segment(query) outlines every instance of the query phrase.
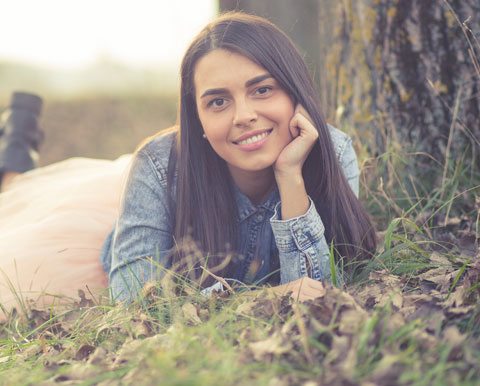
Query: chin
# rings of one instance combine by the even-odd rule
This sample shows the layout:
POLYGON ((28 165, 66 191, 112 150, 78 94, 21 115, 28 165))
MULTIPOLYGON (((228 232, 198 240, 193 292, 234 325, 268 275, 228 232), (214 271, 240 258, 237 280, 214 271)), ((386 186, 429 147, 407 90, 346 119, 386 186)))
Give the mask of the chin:
POLYGON ((272 163, 264 163, 253 165, 250 167, 238 168, 240 169, 248 171, 257 172, 272 168, 274 163, 275 162, 270 162, 272 163))

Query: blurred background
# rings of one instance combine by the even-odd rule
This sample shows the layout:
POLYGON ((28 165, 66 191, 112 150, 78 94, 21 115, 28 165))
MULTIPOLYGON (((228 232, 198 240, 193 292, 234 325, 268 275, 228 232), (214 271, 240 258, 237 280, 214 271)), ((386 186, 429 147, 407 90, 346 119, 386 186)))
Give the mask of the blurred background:
POLYGON ((44 97, 45 107, 41 122, 47 135, 41 150, 41 165, 77 156, 113 159, 132 150, 146 137, 175 123, 177 107, 178 71, 181 58, 190 41, 204 25, 221 12, 239 9, 269 18, 291 37, 306 60, 318 89, 319 99, 327 120, 353 137, 363 170, 365 194, 378 194, 379 212, 394 210, 398 213, 423 197, 429 197, 439 189, 452 197, 459 192, 459 186, 473 187, 480 179, 480 4, 478 0, 301 0, 46 0, 18 0, 1 3, 0 42, 0 108, 7 106, 10 93, 15 90, 31 91, 44 97), (389 203, 381 207, 385 189, 389 195, 403 197, 397 209, 389 203))
POLYGON ((0 44, 0 109, 7 106, 11 91, 20 90, 37 93, 43 97, 45 104, 41 122, 47 135, 41 150, 41 165, 47 164, 73 156, 104 158, 114 158, 124 153, 133 151, 138 143, 147 136, 174 123, 176 114, 178 79, 178 70, 181 58, 189 42, 217 12, 218 5, 215 0, 182 0, 176 1, 154 0, 81 0, 64 1, 60 0, 20 0, 1 3, 0 44))

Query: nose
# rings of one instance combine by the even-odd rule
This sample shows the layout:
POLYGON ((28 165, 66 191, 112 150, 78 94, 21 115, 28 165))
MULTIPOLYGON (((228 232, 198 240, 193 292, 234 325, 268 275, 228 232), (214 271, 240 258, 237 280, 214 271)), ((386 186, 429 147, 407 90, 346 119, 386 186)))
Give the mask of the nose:
POLYGON ((246 101, 242 100, 243 101, 237 101, 236 104, 235 114, 233 120, 233 126, 242 126, 244 127, 249 125, 257 120, 257 114, 254 108, 246 101))

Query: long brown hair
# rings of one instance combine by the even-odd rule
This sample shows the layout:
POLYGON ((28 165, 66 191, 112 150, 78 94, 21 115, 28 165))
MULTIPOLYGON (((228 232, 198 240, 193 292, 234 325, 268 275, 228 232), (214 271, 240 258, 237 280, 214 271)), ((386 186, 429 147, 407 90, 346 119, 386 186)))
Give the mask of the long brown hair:
MULTIPOLYGON (((171 194, 171 209, 175 219, 175 238, 177 243, 187 240, 194 241, 203 255, 203 263, 208 258, 207 266, 211 268, 225 263, 226 255, 234 256, 232 260, 215 273, 220 276, 241 279, 237 277, 240 262, 234 255, 239 244, 236 203, 232 186, 233 182, 225 162, 202 136, 203 130, 198 116, 195 98, 194 79, 195 67, 200 58, 215 49, 223 49, 243 55, 266 69, 291 96, 296 104, 300 103, 310 115, 319 133, 319 138, 304 164, 302 170, 308 195, 312 198, 325 226, 325 236, 328 243, 333 241, 337 255, 352 261, 369 257, 376 247, 374 229, 365 210, 350 188, 338 162, 327 125, 320 111, 320 103, 306 64, 289 38, 272 23, 262 18, 238 12, 225 14, 206 26, 192 42, 182 60, 179 123, 179 130, 176 137, 176 146, 172 147, 169 163, 168 182, 171 194)), ((185 252, 173 255, 173 264, 181 267, 185 252)), ((213 278, 207 278, 201 286, 211 285, 213 278)), ((200 273, 197 265, 195 278, 200 273)))

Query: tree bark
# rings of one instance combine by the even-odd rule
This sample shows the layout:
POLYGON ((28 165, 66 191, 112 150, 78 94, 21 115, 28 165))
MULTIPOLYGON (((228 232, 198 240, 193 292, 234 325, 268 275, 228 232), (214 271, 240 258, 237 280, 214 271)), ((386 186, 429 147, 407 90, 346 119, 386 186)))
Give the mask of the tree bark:
POLYGON ((220 11, 240 9, 269 18, 288 34, 305 54, 317 81, 323 109, 329 121, 339 126, 355 128, 363 143, 368 143, 370 154, 377 155, 395 150, 423 152, 426 164, 444 165, 446 161, 461 157, 478 171, 480 164, 480 0, 353 0, 331 1, 309 0, 294 1, 284 0, 220 0, 220 11))
POLYGON ((344 0, 337 9, 339 18, 335 48, 330 52, 327 71, 335 81, 330 84, 328 92, 331 98, 336 100, 340 119, 359 130, 363 138, 368 138, 374 153, 380 154, 390 150, 396 144, 402 144, 406 150, 425 152, 442 164, 448 159, 463 157, 478 168, 480 144, 480 68, 478 64, 480 57, 480 2, 476 0, 378 0, 344 0))

